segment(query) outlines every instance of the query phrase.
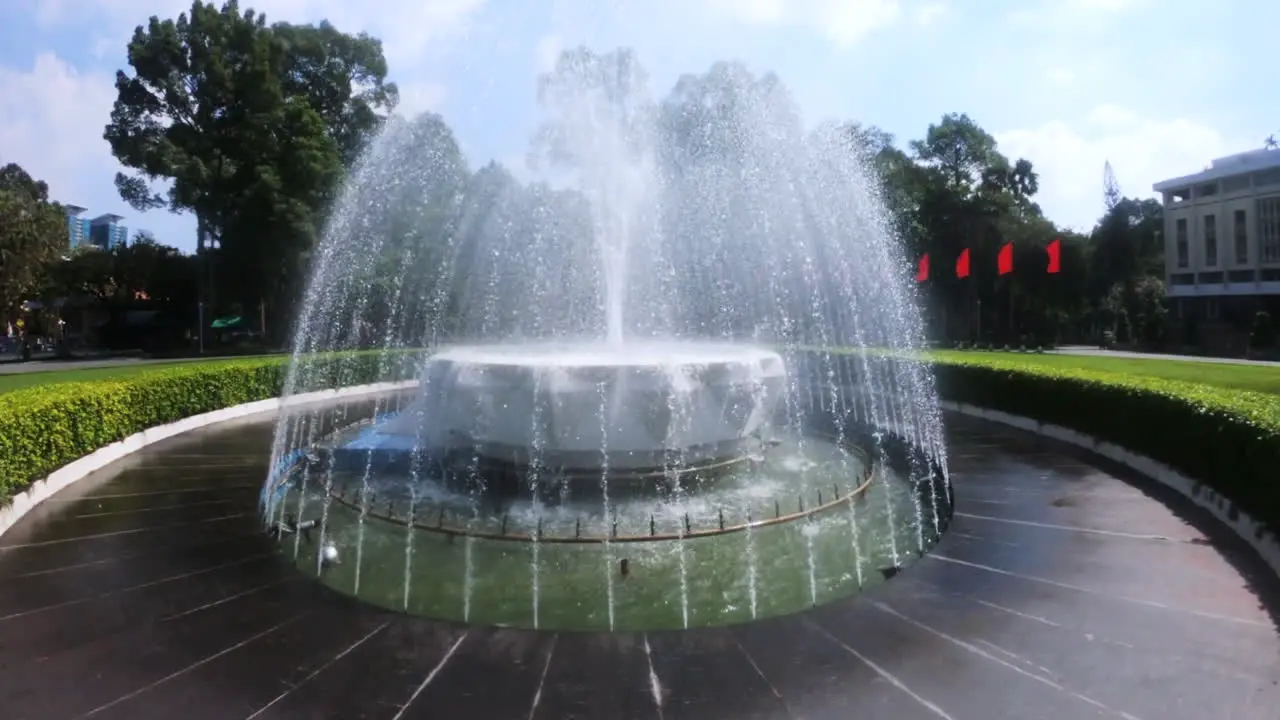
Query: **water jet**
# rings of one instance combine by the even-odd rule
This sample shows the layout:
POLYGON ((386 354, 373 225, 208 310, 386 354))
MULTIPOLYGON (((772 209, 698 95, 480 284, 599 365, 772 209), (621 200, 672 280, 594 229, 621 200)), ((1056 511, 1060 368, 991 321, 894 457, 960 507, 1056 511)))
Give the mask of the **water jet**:
POLYGON ((331 408, 281 418, 262 502, 264 523, 317 521, 319 540, 280 544, 299 567, 336 589, 384 607, 464 622, 539 629, 643 630, 716 625, 805 610, 884 580, 880 567, 905 567, 937 539, 950 514, 939 411, 929 372, 913 362, 882 360, 922 347, 921 325, 899 248, 862 158, 837 127, 804 130, 787 98, 745 70, 717 66, 705 76, 682 80, 678 102, 653 103, 629 53, 568 54, 539 86, 546 118, 531 153, 561 174, 559 183, 522 182, 492 165, 471 173, 438 117, 391 120, 343 191, 318 253, 285 390, 343 381, 345 363, 376 362, 384 374, 407 382, 365 412, 331 408), (714 115, 688 120, 702 96, 733 97, 714 115), (323 362, 325 352, 370 349, 323 362), (643 577, 630 576, 632 563, 644 563, 643 577), (330 547, 348 561, 327 563, 330 547))

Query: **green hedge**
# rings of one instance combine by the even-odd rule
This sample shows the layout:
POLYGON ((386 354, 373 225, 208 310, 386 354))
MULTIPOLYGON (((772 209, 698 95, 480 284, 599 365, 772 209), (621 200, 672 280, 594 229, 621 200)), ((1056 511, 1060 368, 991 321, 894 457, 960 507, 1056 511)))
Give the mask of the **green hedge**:
MULTIPOLYGON (((1215 488, 1276 530, 1280 530, 1280 397, 1160 379, 1057 367, 977 354, 972 357, 933 360, 941 395, 949 400, 977 405, 1064 426, 1109 441, 1165 463, 1215 488)), ((259 358, 173 367, 115 380, 49 385, 0 395, 0 498, 7 497, 68 462, 146 428, 229 406, 280 395, 287 366, 284 358, 259 358)), ((297 391, 406 378, 416 365, 417 353, 398 354, 390 361, 376 353, 341 353, 310 357, 297 391)))
MULTIPOLYGON (((287 357, 197 363, 161 369, 117 380, 59 383, 0 394, 0 502, 67 463, 145 429, 221 408, 280 396, 288 369, 287 357)), ((356 352, 319 355, 308 359, 299 375, 298 391, 405 378, 412 369, 412 355, 394 356, 389 360, 378 353, 356 352)))
POLYGON ((1186 475, 1211 486, 1274 531, 1280 531, 1280 396, 1160 379, 1099 371, 1048 367, 1030 362, 978 356, 971 359, 948 359, 934 362, 940 395, 950 400, 985 407, 1066 427, 1115 444, 1164 463, 1186 475))

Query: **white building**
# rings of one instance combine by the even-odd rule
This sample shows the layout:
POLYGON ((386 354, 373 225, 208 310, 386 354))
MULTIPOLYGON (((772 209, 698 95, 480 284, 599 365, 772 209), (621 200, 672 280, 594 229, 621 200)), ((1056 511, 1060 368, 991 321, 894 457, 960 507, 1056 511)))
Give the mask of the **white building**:
POLYGON ((1240 322, 1260 308, 1273 309, 1280 298, 1280 150, 1256 150, 1213 160, 1209 168, 1201 172, 1156 183, 1152 188, 1163 197, 1167 295, 1173 300, 1175 315, 1211 321, 1240 322))

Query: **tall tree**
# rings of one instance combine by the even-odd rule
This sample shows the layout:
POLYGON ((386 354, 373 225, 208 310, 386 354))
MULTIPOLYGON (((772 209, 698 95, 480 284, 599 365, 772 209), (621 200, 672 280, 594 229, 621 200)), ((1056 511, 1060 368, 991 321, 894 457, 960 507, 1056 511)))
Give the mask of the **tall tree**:
POLYGON ((377 40, 343 35, 331 27, 267 26, 265 17, 230 0, 220 7, 199 1, 174 21, 152 17, 147 26, 137 28, 127 50, 132 73, 117 72, 117 97, 105 136, 118 160, 135 174, 115 178, 122 197, 140 210, 158 207, 196 214, 198 230, 197 247, 203 252, 207 238, 217 239, 222 267, 235 267, 236 273, 223 273, 221 283, 234 298, 246 303, 268 302, 278 314, 300 281, 306 256, 313 245, 342 172, 344 155, 353 156, 377 120, 376 111, 394 103, 394 86, 384 84, 385 66, 377 40), (164 195, 152 191, 154 181, 168 184, 164 195))
POLYGON ((936 169, 952 191, 963 197, 976 192, 984 177, 1003 159, 997 151, 995 139, 966 114, 953 113, 944 116, 938 124, 930 125, 924 138, 911 142, 911 147, 918 161, 925 165, 936 169))
POLYGON ((286 97, 306 97, 309 106, 320 115, 330 136, 337 145, 346 165, 352 166, 374 133, 380 128, 399 99, 398 86, 385 80, 388 69, 380 40, 363 33, 352 35, 341 32, 326 20, 316 26, 279 23, 272 26, 274 33, 284 44, 282 87, 286 97))
POLYGON ((19 165, 15 163, 9 163, 0 168, 0 190, 22 193, 31 200, 37 202, 45 202, 49 200, 47 183, 34 179, 19 165))
POLYGON ((648 93, 648 75, 631 50, 623 48, 601 54, 584 47, 561 52, 553 69, 538 76, 537 98, 547 117, 534 140, 534 158, 550 164, 580 168, 600 161, 596 156, 608 153, 633 154, 647 149, 648 131, 652 117, 652 103, 648 93))
POLYGON ((94 302, 104 302, 115 297, 121 289, 116 277, 113 253, 94 246, 80 246, 70 251, 57 262, 50 265, 42 277, 41 297, 47 301, 65 299, 88 300, 94 302))
POLYGON ((61 207, 48 201, 48 188, 44 182, 35 180, 18 165, 9 164, 0 169, 0 323, 12 321, 17 315, 22 302, 37 292, 49 267, 67 251, 68 239, 66 216, 61 207))
POLYGON ((847 136, 852 152, 861 157, 880 183, 881 197, 890 212, 897 233, 915 257, 927 251, 926 233, 922 225, 921 208, 923 190, 928 181, 926 170, 917 165, 908 154, 895 145, 893 135, 875 126, 855 122, 846 124, 843 129, 847 136))

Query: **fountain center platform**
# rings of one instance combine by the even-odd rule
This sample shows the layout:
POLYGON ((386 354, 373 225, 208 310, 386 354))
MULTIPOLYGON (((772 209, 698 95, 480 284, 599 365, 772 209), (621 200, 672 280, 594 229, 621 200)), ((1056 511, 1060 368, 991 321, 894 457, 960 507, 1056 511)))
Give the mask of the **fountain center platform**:
POLYGON ((621 344, 538 344, 457 346, 435 353, 424 362, 419 396, 380 430, 435 457, 471 458, 485 465, 523 469, 541 467, 561 475, 655 475, 704 468, 747 458, 766 439, 786 388, 786 367, 779 353, 746 345, 640 341, 621 344))

